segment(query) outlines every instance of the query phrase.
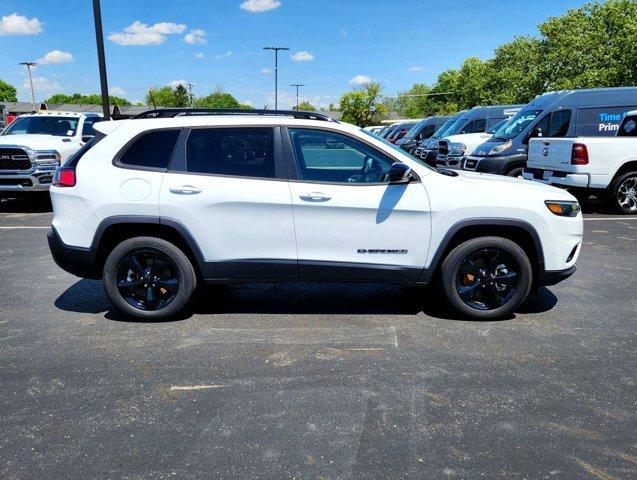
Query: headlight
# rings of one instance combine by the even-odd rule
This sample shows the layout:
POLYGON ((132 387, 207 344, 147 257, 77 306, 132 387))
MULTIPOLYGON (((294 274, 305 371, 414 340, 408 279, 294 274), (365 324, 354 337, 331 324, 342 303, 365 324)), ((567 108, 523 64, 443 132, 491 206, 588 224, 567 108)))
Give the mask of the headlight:
POLYGON ((462 155, 465 153, 466 149, 466 145, 461 143, 454 143, 449 146, 449 153, 452 155, 462 155))
POLYGON ((554 214, 558 216, 569 217, 576 217, 579 213, 581 211, 581 207, 577 201, 544 201, 550 211, 554 214))
POLYGON ((494 147, 489 151, 488 155, 497 155, 507 150, 511 147, 512 143, 510 140, 500 145, 498 145, 494 147))
POLYGON ((61 155, 58 151, 36 151, 33 152, 34 158, 34 163, 40 166, 56 166, 60 165, 61 155))

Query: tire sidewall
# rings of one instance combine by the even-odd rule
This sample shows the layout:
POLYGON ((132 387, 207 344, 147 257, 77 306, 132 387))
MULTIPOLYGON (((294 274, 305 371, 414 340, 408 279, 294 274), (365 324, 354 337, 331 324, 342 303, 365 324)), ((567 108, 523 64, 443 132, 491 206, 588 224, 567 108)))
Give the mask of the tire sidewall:
POLYGON ((103 276, 103 282, 107 295, 115 307, 122 313, 128 316, 148 321, 164 320, 175 316, 182 311, 190 299, 196 287, 196 276, 191 263, 188 258, 178 247, 162 239, 151 237, 136 237, 124 241, 115 247, 108 256, 104 265, 103 276), (117 270, 122 259, 132 251, 145 248, 155 249, 166 255, 175 263, 179 276, 179 289, 174 299, 165 307, 159 310, 149 311, 138 309, 129 304, 121 295, 117 286, 117 270))
POLYGON ((513 241, 500 237, 482 237, 466 241, 453 249, 442 263, 441 276, 443 290, 448 301, 454 309, 464 316, 484 320, 491 320, 505 317, 511 313, 529 296, 533 275, 532 265, 523 249, 513 241), (469 306, 460 297, 456 288, 456 279, 458 270, 461 264, 468 255, 483 248, 496 248, 504 251, 513 257, 519 266, 520 280, 516 291, 512 298, 504 305, 492 310, 479 310, 469 306))
POLYGON ((619 203, 617 196, 620 187, 626 180, 630 178, 637 177, 637 172, 628 172, 615 180, 613 183, 609 193, 611 197, 610 200, 614 208, 619 212, 626 214, 636 214, 637 212, 624 209, 619 203))

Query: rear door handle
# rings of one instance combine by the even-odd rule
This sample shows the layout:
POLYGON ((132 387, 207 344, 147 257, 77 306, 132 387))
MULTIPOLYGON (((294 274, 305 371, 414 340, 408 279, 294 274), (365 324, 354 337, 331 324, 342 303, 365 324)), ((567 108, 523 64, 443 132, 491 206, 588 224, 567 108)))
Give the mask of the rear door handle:
POLYGON ((323 202, 327 201, 331 199, 331 197, 323 193, 319 192, 311 192, 313 193, 299 195, 299 198, 304 201, 313 202, 323 202))
POLYGON ((183 186, 174 187, 170 187, 169 190, 172 193, 182 195, 190 195, 197 194, 202 192, 202 189, 199 188, 194 186, 188 185, 181 185, 183 186))

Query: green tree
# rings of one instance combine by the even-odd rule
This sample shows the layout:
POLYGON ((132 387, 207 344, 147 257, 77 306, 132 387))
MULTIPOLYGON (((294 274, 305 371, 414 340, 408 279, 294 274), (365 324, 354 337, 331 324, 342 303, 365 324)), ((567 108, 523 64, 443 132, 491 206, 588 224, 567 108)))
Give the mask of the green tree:
POLYGON ((17 102, 16 88, 12 85, 0 79, 0 101, 17 102))
POLYGON ((363 127, 377 124, 387 116, 387 107, 382 103, 381 90, 381 86, 377 83, 370 83, 350 92, 343 94, 340 100, 340 110, 342 113, 342 120, 363 127))
POLYGON ((146 104, 151 106, 160 107, 178 107, 177 103, 173 89, 169 85, 159 88, 155 87, 151 87, 148 92, 146 96, 146 104))
MULTIPOLYGON (((44 101, 44 103, 55 104, 74 104, 97 105, 102 105, 102 100, 101 95, 97 94, 86 94, 74 93, 70 95, 58 93, 53 95, 44 101)), ((110 105, 128 106, 132 104, 129 101, 123 98, 109 95, 109 101, 110 105)))
POLYGON ((298 108, 294 106, 294 110, 305 111, 311 111, 313 112, 317 110, 316 107, 307 101, 304 101, 299 103, 298 108))
POLYGON ((241 104, 232 94, 223 91, 221 87, 218 87, 214 92, 204 97, 197 98, 194 103, 196 107, 205 108, 232 109, 251 109, 250 105, 241 104))
POLYGON ((177 107, 185 107, 190 105, 190 97, 188 92, 182 84, 178 84, 175 88, 173 94, 174 92, 175 103, 177 107))

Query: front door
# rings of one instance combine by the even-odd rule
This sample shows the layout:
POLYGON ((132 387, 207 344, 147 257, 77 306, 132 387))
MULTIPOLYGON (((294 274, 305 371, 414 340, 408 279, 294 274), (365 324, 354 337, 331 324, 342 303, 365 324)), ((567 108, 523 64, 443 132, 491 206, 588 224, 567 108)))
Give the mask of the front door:
POLYGON ((428 249, 430 234, 430 209, 426 190, 420 182, 397 185, 388 184, 388 172, 395 159, 369 144, 342 133, 318 129, 289 128, 289 132, 298 180, 290 181, 300 273, 301 278, 322 278, 363 280, 368 279, 410 281, 417 280, 424 265, 428 249))

